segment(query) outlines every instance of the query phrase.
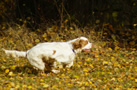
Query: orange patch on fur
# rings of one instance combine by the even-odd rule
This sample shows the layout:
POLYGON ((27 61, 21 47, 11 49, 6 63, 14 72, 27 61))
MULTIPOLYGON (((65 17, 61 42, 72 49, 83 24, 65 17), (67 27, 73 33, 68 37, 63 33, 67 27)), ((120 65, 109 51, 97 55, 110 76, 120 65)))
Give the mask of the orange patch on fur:
POLYGON ((56 50, 53 50, 53 56, 56 52, 56 50))

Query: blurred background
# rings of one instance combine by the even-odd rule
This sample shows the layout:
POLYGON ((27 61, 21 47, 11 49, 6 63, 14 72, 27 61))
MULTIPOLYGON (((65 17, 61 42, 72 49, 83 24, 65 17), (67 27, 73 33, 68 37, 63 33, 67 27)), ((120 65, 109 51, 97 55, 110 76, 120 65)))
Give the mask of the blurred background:
POLYGON ((94 31, 102 34, 99 37, 105 40, 108 38, 107 40, 111 39, 115 41, 122 42, 126 43, 126 46, 135 47, 136 47, 137 30, 137 0, 1 0, 0 3, 0 31, 5 30, 9 28, 17 25, 24 26, 28 28, 33 31, 37 31, 39 29, 46 31, 47 31, 47 27, 53 27, 59 30, 69 30, 65 28, 73 27, 72 28, 77 26, 78 27, 82 29, 83 28, 88 27, 86 32, 92 31, 89 27, 92 27, 92 30, 94 29, 94 31))

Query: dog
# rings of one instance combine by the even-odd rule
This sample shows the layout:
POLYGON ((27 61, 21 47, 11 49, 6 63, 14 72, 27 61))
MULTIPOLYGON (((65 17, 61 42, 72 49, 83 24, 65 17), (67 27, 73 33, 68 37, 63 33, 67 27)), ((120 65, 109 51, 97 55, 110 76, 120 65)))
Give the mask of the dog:
POLYGON ((45 68, 50 67, 50 70, 55 73, 59 73, 60 71, 61 70, 56 70, 57 66, 57 62, 61 65, 66 66, 64 67, 69 68, 73 65, 73 61, 77 53, 80 53, 82 51, 87 51, 89 52, 93 45, 94 44, 90 43, 86 37, 81 37, 65 42, 46 42, 38 44, 30 49, 31 50, 26 51, 22 51, 10 50, 3 49, 7 55, 10 55, 16 58, 22 57, 26 57, 32 66, 36 69, 38 69, 42 71, 43 73, 45 70, 45 68))

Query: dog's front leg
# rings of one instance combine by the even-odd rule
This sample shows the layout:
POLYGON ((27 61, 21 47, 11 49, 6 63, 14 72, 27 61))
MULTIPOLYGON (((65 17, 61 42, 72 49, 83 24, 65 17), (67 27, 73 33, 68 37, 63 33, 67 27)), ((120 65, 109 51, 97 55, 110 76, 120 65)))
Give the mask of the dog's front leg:
POLYGON ((55 61, 53 64, 52 71, 51 69, 52 72, 57 74, 58 72, 59 74, 60 70, 56 70, 57 66, 55 61))
POLYGON ((60 70, 58 70, 52 69, 51 71, 56 74, 60 72, 60 70))
POLYGON ((70 68, 73 64, 73 60, 72 62, 66 65, 66 68, 70 68))

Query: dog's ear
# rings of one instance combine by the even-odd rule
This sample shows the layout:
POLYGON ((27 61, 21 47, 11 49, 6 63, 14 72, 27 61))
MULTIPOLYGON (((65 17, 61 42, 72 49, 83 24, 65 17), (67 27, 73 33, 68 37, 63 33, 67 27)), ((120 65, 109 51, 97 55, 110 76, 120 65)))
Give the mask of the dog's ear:
POLYGON ((73 43, 72 41, 73 49, 80 49, 84 47, 84 46, 88 44, 88 41, 86 40, 79 39, 74 42, 73 43))
POLYGON ((80 40, 80 39, 75 40, 77 41, 72 42, 73 49, 77 49, 81 47, 80 40))

